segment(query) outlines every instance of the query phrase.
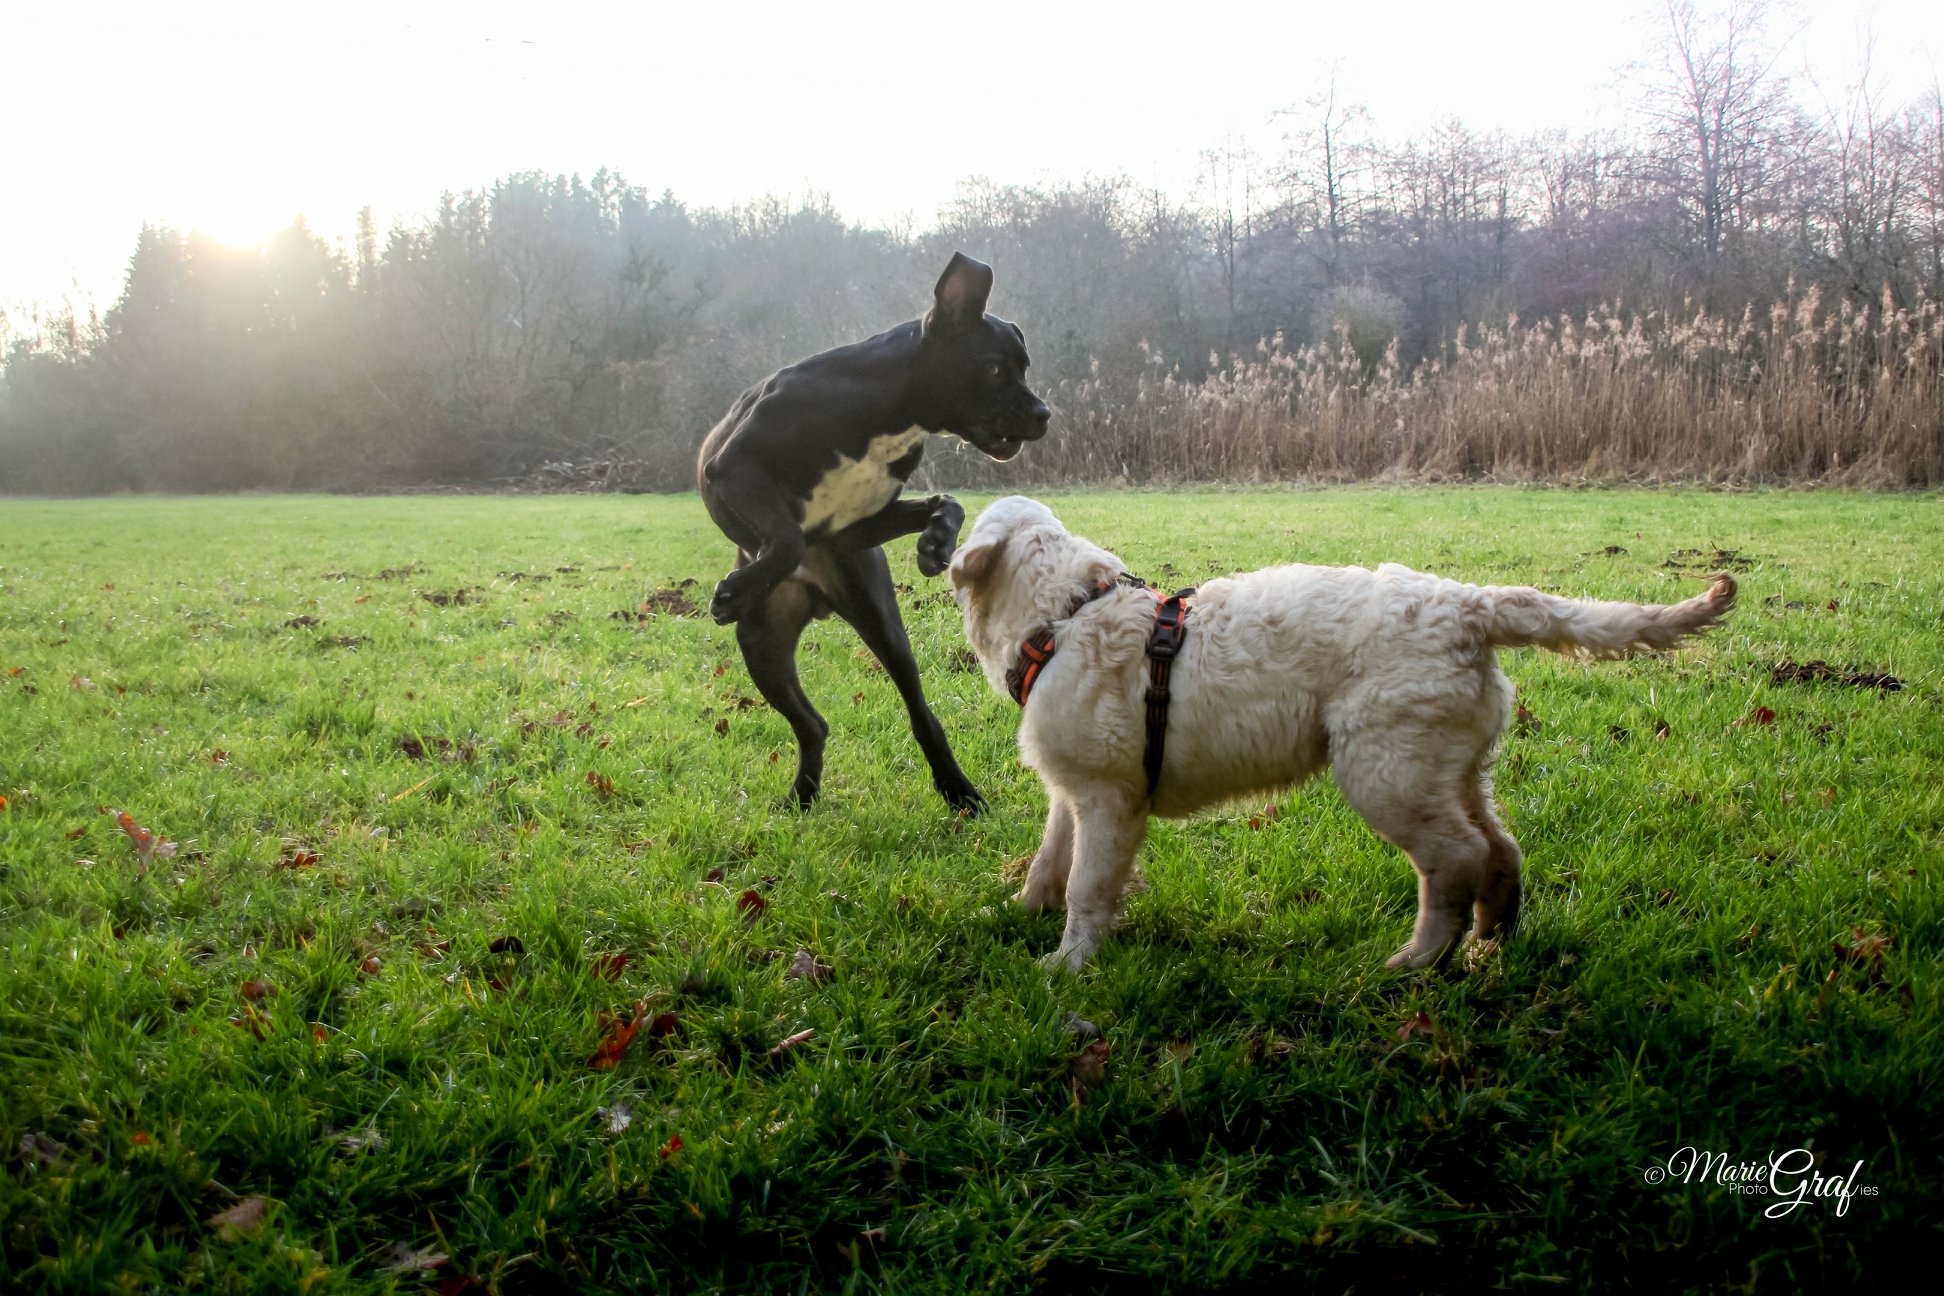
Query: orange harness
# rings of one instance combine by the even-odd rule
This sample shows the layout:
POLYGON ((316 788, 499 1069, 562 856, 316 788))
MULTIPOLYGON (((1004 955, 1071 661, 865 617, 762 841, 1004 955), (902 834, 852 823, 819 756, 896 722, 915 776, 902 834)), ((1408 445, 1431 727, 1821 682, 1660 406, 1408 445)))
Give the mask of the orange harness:
MULTIPOLYGON (((1145 651, 1149 662, 1149 686, 1146 693, 1146 743, 1143 762, 1150 798, 1157 788, 1164 756, 1172 664, 1185 637, 1185 623, 1194 589, 1189 588, 1157 601, 1145 651)), ((1051 625, 1042 627, 1022 642, 1017 660, 1005 675, 1010 695, 1023 710, 1039 675, 1057 649, 1051 625)), ((1071 618, 1088 604, 1113 591, 1119 584, 1148 589, 1140 579, 1123 572, 1115 581, 1099 581, 1070 607, 1063 620, 1071 618)))

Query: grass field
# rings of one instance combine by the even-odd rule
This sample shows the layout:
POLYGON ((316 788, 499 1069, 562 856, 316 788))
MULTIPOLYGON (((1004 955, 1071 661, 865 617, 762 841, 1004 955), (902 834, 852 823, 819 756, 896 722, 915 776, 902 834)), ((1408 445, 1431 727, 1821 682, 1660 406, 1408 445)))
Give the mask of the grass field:
POLYGON ((1727 630, 1666 660, 1586 666, 1531 652, 1505 656, 1528 716, 1506 742, 1499 791, 1528 856, 1526 924, 1502 950, 1436 975, 1384 971, 1414 912, 1413 875, 1324 784, 1155 831, 1123 931, 1082 977, 1051 978, 1037 966, 1060 923, 1011 911, 1007 867, 1034 847, 1044 801, 1012 749, 1015 714, 967 665, 950 596, 893 551, 927 687, 991 813, 955 821, 934 795, 892 689, 841 624, 813 626, 802 663, 833 732, 823 801, 807 815, 782 808, 794 754, 783 722, 756 704, 728 632, 694 615, 731 556, 693 498, 119 499, 0 503, 0 1286, 9 1291, 1206 1290, 1226 1287, 1796 1289, 1851 1282, 1940 1237, 1944 1099, 1938 872, 1944 849, 1944 530, 1935 496, 1463 489, 1053 496, 1062 517, 1160 584, 1284 560, 1409 563, 1466 579, 1655 601, 1690 595, 1717 562, 1740 568, 1744 597, 1727 630), (1765 1217, 1782 1196, 1657 1175, 1683 1147, 1748 1163, 1797 1149, 1856 1192, 1765 1217), (178 847, 139 851, 116 810, 178 847), (1107 1058, 1068 1029, 1069 1013, 1099 1026, 1107 1058))

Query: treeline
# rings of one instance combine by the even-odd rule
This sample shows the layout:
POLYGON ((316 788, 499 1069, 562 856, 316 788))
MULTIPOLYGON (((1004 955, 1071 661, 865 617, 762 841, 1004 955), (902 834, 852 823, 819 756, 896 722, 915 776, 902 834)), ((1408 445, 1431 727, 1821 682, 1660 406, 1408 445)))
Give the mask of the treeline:
POLYGON ((953 452, 933 455, 934 482, 1386 475, 1791 479, 1833 476, 1899 485, 1944 479, 1944 96, 1889 106, 1864 86, 1805 110, 1746 27, 1722 27, 1678 2, 1669 9, 1667 70, 1639 80, 1639 115, 1626 131, 1511 137, 1450 125, 1391 141, 1328 91, 1292 112, 1283 151, 1211 150, 1189 201, 1109 178, 1038 189, 972 181, 925 232, 857 226, 817 199, 698 211, 602 171, 588 180, 528 173, 443 199, 430 217, 380 232, 365 213, 353 248, 335 249, 298 224, 256 250, 156 227, 140 231, 120 298, 104 317, 63 315, 15 329, 0 368, 0 490, 63 493, 125 490, 366 489, 523 483, 681 490, 692 483, 694 446, 739 390, 781 363, 915 316, 953 248, 990 260, 1001 276, 993 307, 1025 328, 1037 382, 1056 406, 1055 435, 1005 471, 953 452))

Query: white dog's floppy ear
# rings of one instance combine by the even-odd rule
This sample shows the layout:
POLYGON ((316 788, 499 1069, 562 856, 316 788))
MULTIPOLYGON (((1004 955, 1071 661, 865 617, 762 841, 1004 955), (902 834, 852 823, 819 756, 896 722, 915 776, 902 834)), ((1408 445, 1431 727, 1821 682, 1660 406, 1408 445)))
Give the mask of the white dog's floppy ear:
POLYGON ((955 587, 961 587, 981 581, 990 571, 1005 543, 1005 537, 978 542, 975 535, 975 543, 959 549, 952 559, 949 570, 950 578, 955 587))

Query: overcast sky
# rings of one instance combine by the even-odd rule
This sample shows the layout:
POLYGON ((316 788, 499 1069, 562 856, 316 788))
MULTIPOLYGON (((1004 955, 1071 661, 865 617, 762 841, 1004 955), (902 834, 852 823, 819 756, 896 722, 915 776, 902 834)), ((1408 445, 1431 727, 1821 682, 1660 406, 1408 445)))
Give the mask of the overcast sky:
MULTIPOLYGON (((327 4, 0 0, 0 91, 8 112, 0 163, 0 308, 56 298, 76 287, 104 308, 113 301, 138 230, 147 221, 254 245, 299 215, 328 240, 347 242, 358 208, 370 203, 383 226, 428 212, 442 191, 478 187, 517 170, 589 174, 603 166, 697 206, 730 206, 764 194, 825 193, 850 218, 925 227, 967 175, 1022 183, 1119 174, 1189 196, 1201 151, 1238 138, 1272 154, 1289 123, 1277 111, 1301 104, 1335 74, 1342 94, 1369 105, 1378 131, 1395 138, 1454 114, 1478 129, 1618 124, 1624 116, 1623 64, 1650 55, 1660 0, 1581 5, 1535 0, 1137 4, 989 3, 628 3, 342 0, 327 4)), ((1800 0, 1786 29, 1799 31, 1784 66, 1837 87, 1853 76, 1864 29, 1878 32, 1875 70, 1894 94, 1927 88, 1944 58, 1944 5, 1934 0, 1800 0)))

